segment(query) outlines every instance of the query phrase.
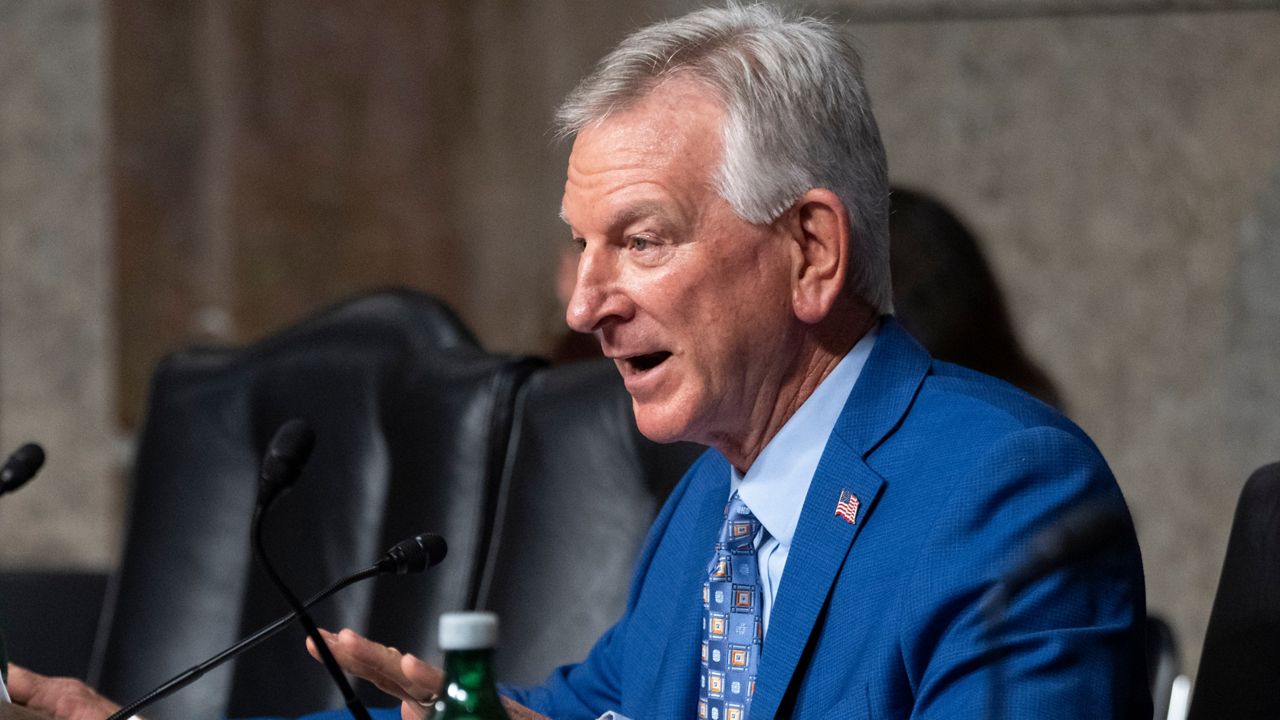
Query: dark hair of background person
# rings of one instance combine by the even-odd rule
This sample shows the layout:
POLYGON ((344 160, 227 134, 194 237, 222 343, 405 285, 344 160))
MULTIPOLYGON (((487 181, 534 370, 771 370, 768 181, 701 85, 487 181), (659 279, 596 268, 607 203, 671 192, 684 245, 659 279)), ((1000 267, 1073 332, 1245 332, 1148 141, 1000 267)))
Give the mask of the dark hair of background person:
POLYGON ((1028 357, 1014 331, 1002 294, 974 236, 943 203, 921 192, 896 187, 891 189, 890 231, 892 280, 897 318, 935 358, 961 365, 1005 380, 1049 404, 1061 407, 1060 396, 1046 374, 1028 357))

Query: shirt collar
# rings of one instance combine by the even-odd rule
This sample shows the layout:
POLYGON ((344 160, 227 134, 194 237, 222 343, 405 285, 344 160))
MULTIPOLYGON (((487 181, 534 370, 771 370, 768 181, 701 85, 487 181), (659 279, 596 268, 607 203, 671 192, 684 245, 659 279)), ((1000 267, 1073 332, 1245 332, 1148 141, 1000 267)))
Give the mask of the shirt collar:
POLYGON ((770 535, 784 547, 789 547, 797 527, 804 501, 829 437, 874 345, 878 330, 878 323, 860 339, 764 448, 744 476, 731 465, 731 492, 736 491, 770 535))

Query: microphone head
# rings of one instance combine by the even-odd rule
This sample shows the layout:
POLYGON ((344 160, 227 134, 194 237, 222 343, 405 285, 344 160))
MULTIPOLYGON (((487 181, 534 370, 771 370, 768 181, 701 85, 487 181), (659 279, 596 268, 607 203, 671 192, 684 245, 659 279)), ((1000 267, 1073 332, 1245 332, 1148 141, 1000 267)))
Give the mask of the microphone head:
POLYGON ((381 573, 407 574, 420 573, 429 567, 433 567, 443 560, 447 553, 447 544, 442 536, 432 533, 424 533, 409 538, 398 543, 389 550, 383 560, 376 565, 381 573))
POLYGON ((259 497, 260 502, 264 502, 291 485, 297 480, 315 445, 315 433, 305 420, 294 418, 284 423, 276 432, 269 444, 261 466, 260 476, 259 497))
POLYGON ((0 471, 0 494, 15 490, 33 478, 38 472, 45 461, 45 454, 43 448, 35 443, 27 443, 16 450, 6 461, 0 471))

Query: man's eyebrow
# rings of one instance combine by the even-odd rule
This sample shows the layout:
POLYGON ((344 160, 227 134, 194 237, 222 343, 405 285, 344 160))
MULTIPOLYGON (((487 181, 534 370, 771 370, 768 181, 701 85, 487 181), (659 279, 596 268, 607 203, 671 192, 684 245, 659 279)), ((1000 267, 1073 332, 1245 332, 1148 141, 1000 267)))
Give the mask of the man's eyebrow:
MULTIPOLYGON (((609 218, 606 226, 610 228, 616 228, 644 218, 655 217, 664 221, 668 218, 667 207, 661 202, 641 202, 622 209, 609 218)), ((560 220, 571 227, 573 227, 562 205, 559 211, 560 220)))

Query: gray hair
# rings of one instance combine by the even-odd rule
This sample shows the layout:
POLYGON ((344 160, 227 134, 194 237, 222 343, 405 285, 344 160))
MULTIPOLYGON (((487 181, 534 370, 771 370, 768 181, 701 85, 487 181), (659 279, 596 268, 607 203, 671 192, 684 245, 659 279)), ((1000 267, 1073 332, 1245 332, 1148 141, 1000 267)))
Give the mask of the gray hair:
POLYGON ((780 216, 806 191, 819 186, 833 191, 847 207, 853 232, 853 258, 849 287, 880 312, 892 311, 888 232, 888 173, 884 149, 861 75, 861 60, 852 45, 832 25, 810 17, 789 18, 768 5, 731 6, 706 9, 637 30, 623 41, 571 92, 556 113, 557 131, 567 138, 636 103, 665 80, 678 75, 690 76, 717 90, 726 107, 722 161, 715 178, 716 189, 738 216, 750 223, 767 224, 780 216))

